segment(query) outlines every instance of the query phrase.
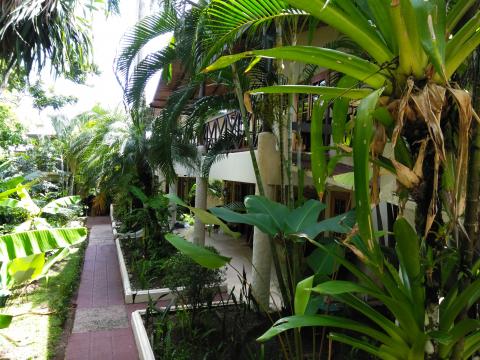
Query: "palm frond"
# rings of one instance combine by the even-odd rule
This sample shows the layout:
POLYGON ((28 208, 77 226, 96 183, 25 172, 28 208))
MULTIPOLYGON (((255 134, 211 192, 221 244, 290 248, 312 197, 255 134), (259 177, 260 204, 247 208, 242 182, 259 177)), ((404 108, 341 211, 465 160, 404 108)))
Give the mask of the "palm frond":
POLYGON ((140 108, 141 102, 145 88, 149 79, 157 73, 170 65, 176 58, 176 51, 171 47, 167 47, 167 48, 152 54, 147 55, 134 69, 132 74, 128 80, 125 93, 126 103, 135 108, 140 108))
POLYGON ((150 41, 160 36, 174 31, 178 23, 178 19, 175 10, 171 9, 167 9, 166 11, 146 17, 138 22, 134 27, 123 36, 122 41, 120 54, 115 58, 115 71, 120 84, 124 85, 128 83, 130 69, 131 69, 135 59, 139 54, 142 48, 150 41))
POLYGON ((208 25, 208 33, 206 37, 206 47, 211 48, 206 59, 210 59, 216 54, 220 52, 226 46, 233 43, 247 33, 252 34, 258 33, 259 29, 269 26, 274 20, 308 15, 305 12, 291 7, 285 2, 281 0, 264 1, 252 0, 243 1, 233 0, 213 0, 210 5, 206 10, 207 16, 209 20, 208 25))
POLYGON ((52 1, 29 0, 23 1, 8 0, 1 3, 0 31, 0 62, 4 63, 7 70, 4 75, 14 68, 25 71, 27 77, 33 68, 40 70, 46 65, 50 65, 56 74, 63 74, 74 80, 82 80, 85 73, 95 70, 91 54, 90 25, 86 19, 78 16, 77 11, 77 1, 63 0, 52 1))

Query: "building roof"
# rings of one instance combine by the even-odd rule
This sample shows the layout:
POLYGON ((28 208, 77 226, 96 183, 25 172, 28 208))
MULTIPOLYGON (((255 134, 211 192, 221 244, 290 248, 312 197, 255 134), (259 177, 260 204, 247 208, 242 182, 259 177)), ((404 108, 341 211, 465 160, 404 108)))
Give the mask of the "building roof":
MULTIPOLYGON (((172 72, 171 79, 168 83, 161 77, 159 82, 153 99, 149 106, 156 109, 161 109, 165 107, 171 94, 181 87, 187 85, 188 77, 186 72, 178 62, 172 66, 172 72)), ((212 82, 208 82, 205 86, 203 96, 220 95, 228 93, 228 89, 225 85, 212 82)), ((194 98, 198 98, 200 93, 197 93, 194 98)))

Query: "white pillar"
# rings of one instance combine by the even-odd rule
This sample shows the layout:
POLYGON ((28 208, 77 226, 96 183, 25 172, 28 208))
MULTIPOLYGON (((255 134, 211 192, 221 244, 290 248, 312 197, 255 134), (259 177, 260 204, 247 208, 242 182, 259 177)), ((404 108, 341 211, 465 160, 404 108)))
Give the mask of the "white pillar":
MULTIPOLYGON (((201 168, 200 168, 197 175, 196 180, 195 203, 195 207, 201 209, 206 210, 207 204, 208 178, 202 177, 201 168)), ((200 245, 205 245, 205 224, 198 219, 198 217, 195 217, 194 229, 193 234, 193 243, 200 245)), ((200 160, 205 152, 205 148, 202 144, 197 147, 200 160)))
MULTIPOLYGON (((170 214, 170 227, 172 230, 174 226, 176 221, 177 210, 177 206, 174 202, 170 202, 169 206, 170 214)), ((177 195, 177 186, 178 180, 176 177, 175 180, 170 183, 169 186, 169 194, 172 195, 177 195)))
MULTIPOLYGON (((255 227, 254 229, 253 242, 252 267, 252 293, 261 308, 268 310, 270 297, 270 278, 272 263, 272 257, 269 237, 265 234, 255 227)), ((273 161, 278 155, 275 145, 275 138, 273 134, 268 132, 259 133, 257 159, 266 197, 273 200, 275 195, 274 188, 270 185, 272 180, 272 174, 278 173, 278 169, 273 170, 272 167, 277 165, 277 161, 273 161)), ((258 195, 258 184, 255 191, 258 195)))

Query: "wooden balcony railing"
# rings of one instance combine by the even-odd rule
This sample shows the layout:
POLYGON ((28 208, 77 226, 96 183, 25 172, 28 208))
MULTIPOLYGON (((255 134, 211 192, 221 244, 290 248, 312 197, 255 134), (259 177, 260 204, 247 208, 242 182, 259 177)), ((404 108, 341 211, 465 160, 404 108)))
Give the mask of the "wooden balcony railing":
MULTIPOLYGON (((208 152, 217 142, 228 139, 229 147, 226 151, 239 151, 247 149, 248 145, 241 113, 237 110, 217 117, 209 121, 205 124, 204 137, 203 142, 208 152)), ((250 126, 249 130, 253 139, 253 144, 256 148, 258 140, 258 134, 261 129, 260 121, 249 115, 248 122, 250 126)))
MULTIPOLYGON (((220 151, 231 152, 247 150, 248 146, 241 114, 238 110, 217 117, 212 119, 205 124, 203 142, 208 152, 216 144, 222 141, 225 146, 220 151)), ((311 124, 310 119, 310 109, 299 117, 300 122, 294 122, 291 129, 296 133, 300 132, 302 139, 302 167, 306 169, 310 169, 310 154, 311 150, 310 141, 311 124)), ((326 111, 323 128, 323 142, 326 147, 332 144, 332 105, 326 111)), ((258 135, 262 128, 261 122, 254 117, 249 115, 248 121, 255 148, 257 147, 258 139, 258 135)), ((298 141, 293 141, 293 151, 295 154, 298 141)), ((296 165, 297 159, 294 154, 293 160, 296 165)), ((353 113, 355 108, 351 108, 349 113, 353 113)))

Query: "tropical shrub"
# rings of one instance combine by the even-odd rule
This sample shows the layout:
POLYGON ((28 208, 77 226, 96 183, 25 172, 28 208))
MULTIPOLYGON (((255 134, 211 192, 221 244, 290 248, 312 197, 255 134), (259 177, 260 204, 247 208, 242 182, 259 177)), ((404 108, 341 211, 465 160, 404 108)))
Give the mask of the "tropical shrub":
MULTIPOLYGON (((356 211, 358 229, 343 242, 385 286, 380 289, 370 282, 365 285, 332 282, 307 285, 334 296, 365 314, 370 311, 353 293, 366 293, 382 302, 400 325, 394 328, 406 334, 388 333, 388 345, 381 332, 369 333, 378 343, 365 343, 361 339, 334 334, 332 338, 386 359, 441 357, 457 359, 470 357, 477 349, 477 321, 468 316, 468 310, 477 299, 475 280, 470 274, 474 245, 479 234, 473 224, 478 224, 478 205, 466 201, 468 191, 478 194, 479 181, 466 182, 469 176, 476 177, 477 169, 468 163, 475 164, 476 151, 469 154, 473 112, 470 93, 451 82, 452 76, 480 43, 477 30, 480 17, 474 1, 462 0, 447 4, 443 1, 356 1, 290 0, 276 2, 270 7, 262 6, 265 16, 281 16, 292 9, 310 14, 345 35, 366 54, 359 56, 343 51, 311 46, 290 46, 248 51, 222 57, 205 70, 217 70, 246 58, 269 58, 317 65, 346 75, 356 80, 348 86, 340 87, 290 85, 253 89, 250 94, 318 94, 312 126, 322 130, 322 119, 329 103, 338 104, 346 99, 360 100, 356 111, 353 131, 349 134, 345 112, 339 110, 333 118, 334 138, 339 154, 352 153, 354 165, 356 211), (373 202, 378 202, 379 168, 383 168, 397 178, 401 214, 407 200, 416 202, 415 228, 420 240, 401 216, 396 222, 396 233, 398 265, 389 262, 375 237, 371 218, 370 169, 372 165, 374 174, 371 189, 373 202), (402 254, 403 242, 422 244, 415 247, 415 256, 402 254), (441 277, 452 270, 453 283, 442 284, 441 277), (388 159, 384 157, 384 148, 388 141, 394 151, 388 159), (406 317, 399 312, 409 312, 411 304, 417 309, 406 317), (460 262, 444 262, 445 258, 455 259, 454 253, 460 262), (351 147, 344 141, 352 136, 351 147), (465 214, 465 229, 462 218, 465 214)), ((325 149, 319 133, 312 131, 313 180, 320 194, 324 189, 326 162, 325 149)), ((222 20, 228 11, 233 22, 234 3, 258 15, 258 9, 253 1, 212 2, 222 9, 222 20)), ((346 263, 342 264, 365 282, 367 275, 346 263)), ((339 319, 320 317, 318 326, 330 326, 339 319)), ((274 332, 290 326, 287 322, 280 323, 274 332)), ((305 319, 292 327, 306 326, 309 320, 305 319)), ((346 326, 342 319, 336 326, 346 326)))
MULTIPOLYGON (((220 285, 225 281, 225 271, 220 269, 209 269, 199 265, 189 257, 181 253, 177 253, 164 262, 163 267, 165 274, 163 280, 165 286, 173 290, 178 300, 178 303, 182 305, 189 305, 193 308, 193 313, 204 304, 211 304, 214 299, 215 295, 219 294, 220 285), (178 288, 184 288, 181 290, 175 290, 178 288)), ((206 248, 213 253, 218 255, 218 252, 212 247, 206 248)))

